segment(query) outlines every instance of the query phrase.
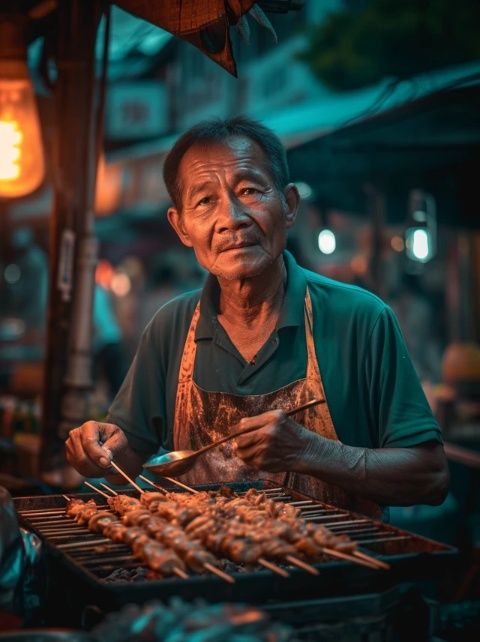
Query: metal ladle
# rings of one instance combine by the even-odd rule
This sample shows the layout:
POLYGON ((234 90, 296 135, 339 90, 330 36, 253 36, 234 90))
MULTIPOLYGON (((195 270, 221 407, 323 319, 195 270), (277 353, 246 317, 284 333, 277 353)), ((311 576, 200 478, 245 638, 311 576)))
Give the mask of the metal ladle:
MULTIPOLYGON (((172 451, 161 455, 157 455, 149 459, 142 467, 156 474, 163 476, 178 476, 184 474, 193 467, 198 457, 213 448, 239 436, 257 430, 258 426, 235 431, 226 436, 195 451, 191 450, 186 450, 172 451)), ((286 412, 287 416, 291 416, 306 409, 326 401, 323 399, 313 399, 306 403, 296 407, 286 412)))

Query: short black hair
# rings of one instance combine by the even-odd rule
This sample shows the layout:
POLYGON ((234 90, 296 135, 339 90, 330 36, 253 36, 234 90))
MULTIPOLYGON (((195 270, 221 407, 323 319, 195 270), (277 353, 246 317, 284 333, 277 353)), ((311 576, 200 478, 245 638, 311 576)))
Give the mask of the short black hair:
POLYGON ((193 146, 199 143, 207 146, 211 144, 226 142, 229 138, 239 136, 247 138, 258 144, 265 154, 276 188, 282 191, 289 181, 289 170, 286 155, 286 151, 281 141, 273 131, 256 121, 244 116, 238 116, 227 119, 216 119, 203 121, 186 131, 176 142, 166 157, 163 168, 163 176, 166 187, 175 207, 181 210, 181 187, 178 181, 178 169, 185 153, 193 146))

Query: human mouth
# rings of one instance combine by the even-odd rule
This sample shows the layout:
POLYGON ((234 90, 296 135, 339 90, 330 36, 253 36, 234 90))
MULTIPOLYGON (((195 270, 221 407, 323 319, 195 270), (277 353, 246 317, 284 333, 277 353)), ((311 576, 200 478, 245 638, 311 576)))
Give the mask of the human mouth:
POLYGON ((222 252, 241 249, 253 246, 257 244, 256 241, 251 240, 247 241, 248 240, 239 242, 231 243, 227 244, 219 249, 222 252))

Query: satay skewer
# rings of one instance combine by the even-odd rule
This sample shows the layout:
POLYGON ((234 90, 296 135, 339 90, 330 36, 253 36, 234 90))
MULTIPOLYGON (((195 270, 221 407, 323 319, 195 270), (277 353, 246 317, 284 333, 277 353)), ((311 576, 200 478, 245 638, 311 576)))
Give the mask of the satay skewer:
MULTIPOLYGON (((346 553, 342 552, 342 557, 337 553, 341 553, 337 549, 333 549, 330 547, 322 547, 322 551, 327 554, 333 556, 350 561, 357 564, 367 566, 367 565, 378 570, 389 570, 390 566, 386 563, 374 557, 357 550, 355 550, 350 553, 346 553)), ((266 503, 275 501, 269 498, 266 499, 266 503)), ((281 515, 278 519, 282 519, 281 515)), ((293 505, 290 502, 289 505, 293 505)))
MULTIPOLYGON (((316 568, 293 555, 289 555, 286 559, 293 565, 306 571, 313 575, 318 575, 319 573, 316 568)), ((259 563, 280 575, 289 577, 288 572, 272 562, 268 560, 268 566, 264 565, 265 559, 260 557, 259 563)), ((169 481, 176 483, 187 491, 197 494, 199 491, 196 490, 182 483, 177 482, 174 478, 164 477, 169 481)), ((163 489, 152 482, 142 475, 139 475, 139 477, 156 488, 163 490, 163 489)))
MULTIPOLYGON (((331 548, 321 546, 323 547, 319 547, 319 553, 323 553, 355 563, 377 569, 385 567, 383 562, 380 562, 363 554, 358 559, 351 554, 344 553, 331 548)), ((278 574, 284 576, 289 573, 272 562, 263 557, 258 560, 260 564, 278 574)), ((291 556, 288 561, 293 564, 304 569, 313 574, 318 574, 318 571, 314 567, 299 559, 295 556, 291 556)))
MULTIPOLYGON (((177 566, 172 568, 172 572, 176 575, 182 579, 188 579, 188 574, 182 569, 177 566)), ((89 482, 86 481, 83 483, 96 492, 97 492, 109 500, 112 495, 108 495, 89 482)), ((101 540, 95 542, 96 544, 100 543, 109 542, 113 541, 109 538, 101 540)), ((109 487, 105 485, 103 485, 107 488, 115 495, 118 495, 118 493, 109 487)), ((74 548, 75 546, 64 545, 59 547, 66 548, 74 548)), ((79 543, 73 543, 78 544, 79 543)))
MULTIPOLYGON (((235 583, 235 579, 230 575, 219 569, 212 564, 208 562, 203 562, 202 565, 205 569, 216 575, 220 578, 227 582, 232 584, 235 583)), ((106 488, 116 495, 118 495, 118 493, 105 484, 101 484, 106 488)), ((189 576, 186 575, 185 579, 189 576)), ((92 488, 96 488, 93 485, 92 488)))
MULTIPOLYGON (((318 571, 315 567, 308 563, 300 559, 296 556, 290 554, 285 559, 291 564, 308 572, 313 575, 319 575, 318 571)), ((258 558, 258 563, 268 569, 284 577, 288 575, 288 571, 283 569, 273 562, 269 560, 265 560, 265 557, 258 558), (266 561, 269 564, 265 564, 266 561)))
MULTIPOLYGON (((206 569, 220 577, 222 579, 230 583, 234 583, 235 582, 234 578, 211 564, 209 562, 205 562, 203 565, 206 569)), ((143 475, 141 473, 138 477, 145 482, 157 490, 167 495, 167 491, 162 487, 143 475)), ((194 489, 188 489, 191 491, 196 492, 194 489)))

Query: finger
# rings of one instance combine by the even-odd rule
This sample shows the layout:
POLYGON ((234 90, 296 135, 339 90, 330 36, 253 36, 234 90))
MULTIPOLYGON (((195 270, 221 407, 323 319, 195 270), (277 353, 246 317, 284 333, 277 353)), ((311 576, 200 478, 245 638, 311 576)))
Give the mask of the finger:
POLYGON ((269 458, 264 451, 253 448, 237 453, 244 463, 250 467, 259 470, 268 470, 268 466, 269 458))
MULTIPOLYGON (((113 454, 117 454, 123 450, 128 446, 128 442, 124 433, 118 426, 114 426, 114 430, 110 434, 103 444, 103 447, 108 450, 113 454)), ((112 426, 112 424, 109 425, 112 426)))
POLYGON ((238 426, 240 430, 260 428, 264 426, 269 421, 266 417, 267 412, 262 414, 243 418, 239 421, 238 426))
POLYGON ((254 444, 266 443, 270 441, 272 436, 272 432, 276 427, 269 424, 262 427, 235 438, 237 442, 237 446, 241 448, 245 448, 256 445, 254 444))
POLYGON ((262 437, 258 430, 254 432, 239 436, 235 438, 235 442, 237 446, 237 448, 242 449, 248 448, 258 444, 262 437))
POLYGON ((240 425, 245 425, 245 427, 256 426, 260 427, 271 423, 275 423, 281 421, 286 417, 286 413, 281 410, 276 409, 274 410, 270 410, 260 414, 249 417, 245 417, 239 421, 240 425))
POLYGON ((112 424, 100 424, 94 421, 88 421, 81 428, 81 445, 85 454, 96 467, 105 468, 110 465, 111 457, 110 451, 100 442, 112 432, 113 428, 111 429, 112 424))
POLYGON ((97 466, 86 454, 81 443, 80 436, 78 435, 69 438, 69 442, 66 448, 66 456, 68 463, 84 476, 90 477, 103 475, 102 469, 97 466))
POLYGON ((238 455, 246 465, 257 470, 260 470, 272 472, 277 472, 286 470, 285 462, 263 450, 250 449, 240 453, 239 451, 238 455))

